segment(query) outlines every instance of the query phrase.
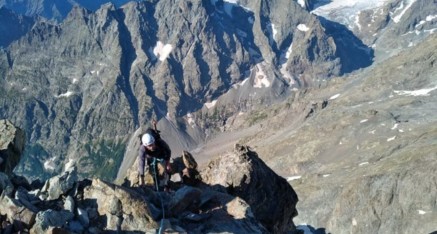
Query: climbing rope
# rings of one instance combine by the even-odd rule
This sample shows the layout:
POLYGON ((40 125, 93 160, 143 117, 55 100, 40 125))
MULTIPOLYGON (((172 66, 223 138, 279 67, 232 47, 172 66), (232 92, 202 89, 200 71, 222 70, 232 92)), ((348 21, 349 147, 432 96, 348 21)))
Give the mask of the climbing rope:
POLYGON ((158 159, 154 157, 153 156, 153 161, 151 165, 152 165, 154 172, 153 171, 154 177, 154 179, 156 190, 160 199, 162 211, 163 216, 160 223, 160 227, 158 233, 160 234, 162 233, 163 223, 163 222, 165 218, 165 211, 163 201, 160 193, 159 192, 159 184, 157 174, 157 160, 158 162, 162 161, 158 159))

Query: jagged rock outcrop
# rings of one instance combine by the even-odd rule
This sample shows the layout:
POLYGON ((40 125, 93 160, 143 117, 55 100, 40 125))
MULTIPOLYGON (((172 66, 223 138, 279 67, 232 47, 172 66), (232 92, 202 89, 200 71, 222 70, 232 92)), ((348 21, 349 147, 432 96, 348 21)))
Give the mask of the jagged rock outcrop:
POLYGON ((201 173, 203 182, 212 186, 217 185, 222 186, 230 194, 244 199, 251 207, 256 218, 270 231, 274 233, 283 233, 294 230, 293 217, 297 216, 296 205, 298 201, 297 195, 293 189, 284 178, 279 176, 269 168, 263 162, 256 153, 246 146, 236 145, 235 151, 211 161, 205 169, 201 173))
POLYGON ((7 175, 11 176, 12 172, 15 167, 19 162, 25 145, 25 137, 24 132, 20 129, 14 126, 10 121, 2 119, 0 122, 0 172, 6 173, 7 175))
POLYGON ((42 189, 41 188, 41 193, 45 194, 46 195, 48 200, 53 200, 57 199, 63 194, 64 194, 71 189, 72 189, 76 181, 78 180, 77 171, 76 167, 71 167, 73 168, 70 168, 61 175, 57 176, 55 176, 46 181, 46 182, 42 189))
MULTIPOLYGON (((289 194, 291 193, 293 202, 297 202, 297 198, 292 188, 263 164, 247 146, 225 157, 231 162, 239 162, 243 164, 230 168, 214 163, 209 164, 209 172, 221 174, 228 173, 241 181, 240 187, 231 188, 220 184, 189 183, 196 186, 186 185, 180 182, 172 182, 173 192, 155 192, 153 186, 121 186, 97 179, 91 180, 78 180, 77 169, 72 165, 63 174, 55 176, 46 181, 44 185, 40 183, 28 183, 15 176, 9 177, 0 171, 0 214, 1 232, 58 233, 99 233, 109 231, 143 233, 154 233, 160 230, 166 233, 246 233, 293 232, 295 228, 291 220, 296 213, 295 203, 290 204, 289 194), (263 185, 260 176, 269 177, 269 185, 263 185), (278 208, 277 203, 281 206, 289 206, 290 212, 278 208), (285 203, 280 201, 275 201, 270 198, 285 199, 285 203), (266 217, 273 215, 274 220, 267 220, 266 217), (290 219, 286 223, 283 219, 290 219)), ((183 170, 197 170, 197 164, 191 154, 184 152, 184 156, 179 159, 184 166, 174 166, 183 170)), ((207 169, 205 176, 212 183, 214 176, 209 174, 207 169)))

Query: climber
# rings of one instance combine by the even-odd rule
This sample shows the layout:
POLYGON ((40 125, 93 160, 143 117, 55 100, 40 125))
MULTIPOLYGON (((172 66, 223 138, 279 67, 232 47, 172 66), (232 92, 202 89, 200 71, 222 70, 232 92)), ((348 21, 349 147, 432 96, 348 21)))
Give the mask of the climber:
POLYGON ((152 176, 157 190, 160 188, 164 187, 164 190, 168 190, 168 183, 171 170, 170 160, 171 156, 171 152, 170 148, 166 142, 159 136, 159 132, 156 128, 156 123, 154 123, 155 129, 149 128, 146 132, 141 138, 142 143, 139 150, 139 166, 138 170, 139 174, 139 181, 140 185, 145 185, 144 176, 145 166, 147 172, 152 176))

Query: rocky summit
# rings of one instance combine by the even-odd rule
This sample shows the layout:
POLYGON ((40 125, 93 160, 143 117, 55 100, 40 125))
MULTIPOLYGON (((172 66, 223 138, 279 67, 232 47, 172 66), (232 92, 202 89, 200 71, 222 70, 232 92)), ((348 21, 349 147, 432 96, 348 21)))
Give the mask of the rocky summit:
MULTIPOLYGON (((235 150, 211 163, 201 174, 196 183, 186 184, 179 181, 172 184, 170 192, 155 191, 153 185, 136 186, 133 182, 127 185, 118 185, 98 179, 77 179, 77 167, 68 167, 64 173, 53 177, 43 183, 35 181, 30 184, 24 178, 19 180, 16 175, 6 175, 2 169, 0 173, 0 221, 2 225, 0 229, 1 233, 100 233, 104 232, 131 233, 293 233, 297 231, 292 219, 297 215, 296 206, 298 199, 294 190, 283 178, 278 176, 261 161, 255 152, 250 150, 247 146, 236 146, 235 150), (241 167, 230 167, 224 164, 225 161, 230 163, 239 162, 241 167), (230 175, 223 180, 220 175, 230 175)), ((194 170, 195 160, 186 165, 194 170)))

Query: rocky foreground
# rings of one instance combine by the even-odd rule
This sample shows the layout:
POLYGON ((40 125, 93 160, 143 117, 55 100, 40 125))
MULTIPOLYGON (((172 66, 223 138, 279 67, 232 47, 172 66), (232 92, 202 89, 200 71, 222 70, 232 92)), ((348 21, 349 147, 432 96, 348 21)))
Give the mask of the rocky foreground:
MULTIPOLYGON (((16 176, 12 171, 3 169, 9 160, 18 160, 20 156, 16 143, 23 142, 24 136, 20 130, 13 127, 10 122, 1 120, 1 142, 8 142, 0 151, 2 170, 0 174, 0 211, 1 233, 29 232, 34 233, 98 233, 111 231, 141 233, 292 233, 296 230, 292 220, 297 214, 296 205, 298 199, 295 192, 285 179, 277 175, 260 160, 257 154, 245 146, 236 146, 234 150, 214 160, 200 173, 202 179, 190 185, 178 184, 172 192, 155 192, 152 186, 137 187, 117 185, 97 179, 87 179, 79 180, 76 167, 69 167, 63 174, 52 177, 44 183, 37 181, 30 183, 23 177, 16 176), (10 129, 6 135, 5 129, 10 129)), ((127 179, 125 184, 135 184, 127 179)))

